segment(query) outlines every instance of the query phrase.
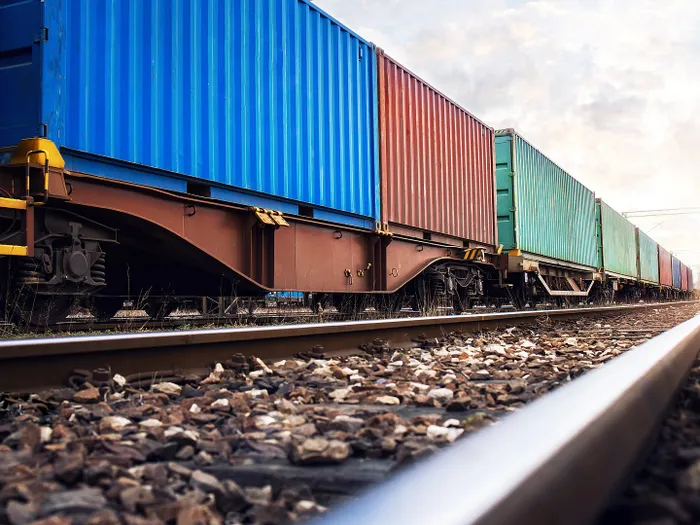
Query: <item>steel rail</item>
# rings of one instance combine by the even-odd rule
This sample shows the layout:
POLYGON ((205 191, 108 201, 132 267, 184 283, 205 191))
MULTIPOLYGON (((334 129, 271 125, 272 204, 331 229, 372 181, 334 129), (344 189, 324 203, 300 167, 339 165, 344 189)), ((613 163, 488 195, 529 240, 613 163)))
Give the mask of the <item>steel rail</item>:
POLYGON ((427 523, 443 525, 488 524, 591 524, 643 455, 700 350, 700 315, 547 395, 497 423, 462 440, 432 457, 407 469, 362 497, 316 521, 313 525, 422 525, 427 523))
POLYGON ((80 336, 8 340, 0 342, 0 391, 28 391, 63 385, 72 370, 106 368, 123 375, 152 371, 181 369, 186 370, 204 368, 215 361, 223 361, 238 353, 269 359, 288 357, 321 345, 326 353, 356 351, 361 344, 368 344, 377 339, 388 341, 395 346, 411 345, 412 339, 422 334, 428 337, 438 337, 452 331, 476 331, 500 326, 534 322, 544 317, 562 319, 593 315, 616 314, 654 308, 662 308, 686 303, 662 303, 638 305, 538 311, 525 311, 471 315, 428 317, 237 328, 224 328, 197 330, 80 336))

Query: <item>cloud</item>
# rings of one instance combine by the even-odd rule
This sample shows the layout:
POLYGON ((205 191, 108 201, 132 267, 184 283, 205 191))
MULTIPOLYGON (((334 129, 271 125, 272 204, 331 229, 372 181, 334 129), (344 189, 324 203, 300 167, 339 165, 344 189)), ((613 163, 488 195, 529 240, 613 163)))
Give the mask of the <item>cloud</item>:
MULTIPOLYGON (((700 161, 700 124, 696 123, 700 108, 700 11, 694 1, 667 0, 661 8, 656 0, 639 0, 633 4, 623 0, 358 0, 316 0, 317 4, 364 36, 493 127, 513 127, 619 211, 700 206, 700 177, 696 174, 700 161)), ((700 216, 687 215, 667 218, 650 234, 672 251, 697 245, 700 216)), ((682 259, 700 267, 700 252, 683 252, 682 259)), ((639 225, 650 230, 664 218, 656 220, 639 219, 639 225)))

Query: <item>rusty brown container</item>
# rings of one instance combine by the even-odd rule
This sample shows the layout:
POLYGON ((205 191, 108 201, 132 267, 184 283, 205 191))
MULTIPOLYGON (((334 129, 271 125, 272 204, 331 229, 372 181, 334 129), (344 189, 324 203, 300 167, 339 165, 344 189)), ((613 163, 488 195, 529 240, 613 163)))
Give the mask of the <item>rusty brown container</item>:
POLYGON ((673 285, 672 257, 670 253, 660 245, 658 246, 659 252, 659 273, 661 286, 672 287, 673 285))
POLYGON ((688 276, 688 269, 686 265, 682 263, 681 264, 681 290, 686 291, 690 290, 689 289, 688 276))
POLYGON ((378 67, 382 222, 393 232, 423 238, 458 244, 466 240, 485 245, 494 246, 497 240, 495 193, 494 131, 461 107, 378 49, 378 67))

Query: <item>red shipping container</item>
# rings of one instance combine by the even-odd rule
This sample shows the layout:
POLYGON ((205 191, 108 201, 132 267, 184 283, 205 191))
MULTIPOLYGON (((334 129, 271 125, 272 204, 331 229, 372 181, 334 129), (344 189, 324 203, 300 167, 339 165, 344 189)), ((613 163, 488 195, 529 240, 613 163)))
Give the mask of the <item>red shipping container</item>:
POLYGON ((659 246, 659 270, 660 282, 661 286, 673 287, 673 282, 672 259, 671 254, 660 245, 659 246))
POLYGON ((681 288, 684 292, 689 290, 688 283, 688 267, 681 263, 681 288))
POLYGON ((465 239, 493 247, 497 240, 495 174, 494 130, 479 120, 378 49, 378 64, 382 223, 394 232, 418 237, 460 244, 465 239))

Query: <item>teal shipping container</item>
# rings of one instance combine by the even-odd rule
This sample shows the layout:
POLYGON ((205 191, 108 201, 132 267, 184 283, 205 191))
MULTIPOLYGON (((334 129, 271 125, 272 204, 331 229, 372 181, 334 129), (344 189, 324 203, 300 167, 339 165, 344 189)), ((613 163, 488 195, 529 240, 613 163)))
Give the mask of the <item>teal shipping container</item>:
POLYGON ((654 284, 659 284, 659 261, 658 244, 650 237, 638 228, 636 228, 637 236, 637 245, 638 267, 639 271, 638 278, 643 281, 654 284))
POLYGON ((504 251, 519 250, 526 253, 593 268, 597 266, 595 194, 526 141, 512 129, 497 131, 495 142, 496 154, 497 189, 498 242, 503 245, 504 251))
POLYGON ((598 232, 602 247, 602 254, 599 254, 601 266, 608 274, 636 279, 638 275, 636 240, 636 230, 635 226, 604 202, 598 198, 599 216, 598 232))

